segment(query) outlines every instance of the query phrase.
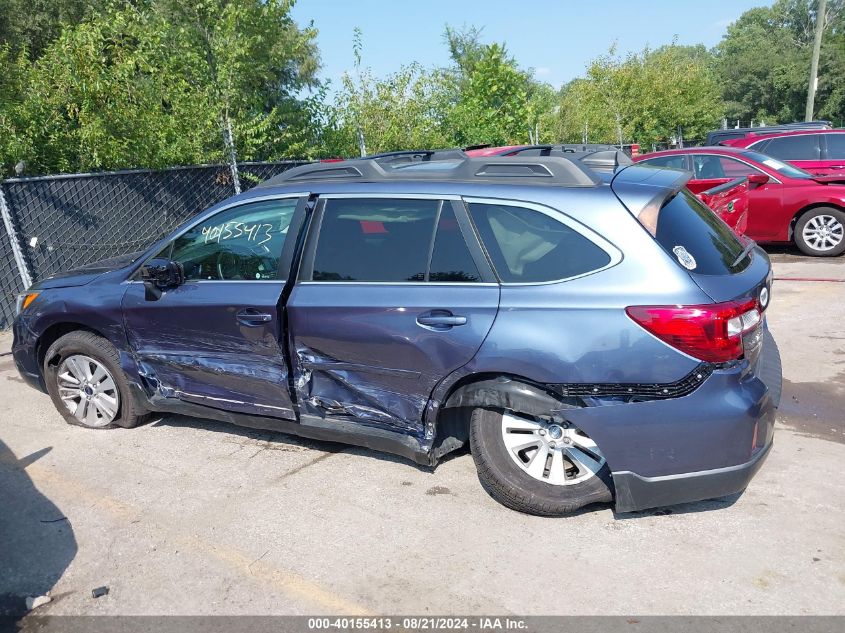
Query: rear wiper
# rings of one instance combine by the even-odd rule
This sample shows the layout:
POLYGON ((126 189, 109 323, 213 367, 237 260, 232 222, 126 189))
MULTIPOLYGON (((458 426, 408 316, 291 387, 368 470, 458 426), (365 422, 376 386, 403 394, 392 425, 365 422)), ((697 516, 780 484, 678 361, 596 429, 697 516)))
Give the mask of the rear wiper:
POLYGON ((745 247, 741 253, 737 258, 731 265, 731 269, 732 268, 738 265, 753 249, 756 245, 755 241, 749 240, 749 243, 745 247))

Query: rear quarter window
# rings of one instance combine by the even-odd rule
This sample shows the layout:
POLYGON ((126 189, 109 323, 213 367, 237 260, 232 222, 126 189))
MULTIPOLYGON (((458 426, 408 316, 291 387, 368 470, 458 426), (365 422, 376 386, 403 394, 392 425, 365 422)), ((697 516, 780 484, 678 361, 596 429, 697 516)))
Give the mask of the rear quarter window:
POLYGON ((813 134, 806 134, 802 135, 778 137, 770 139, 766 144, 764 149, 760 150, 769 155, 782 160, 818 160, 820 156, 819 135, 813 134))
POLYGON ((730 227, 689 191, 685 189, 678 193, 662 206, 659 212, 654 236, 663 249, 682 266, 694 273, 706 275, 725 275, 739 273, 750 264, 750 257, 746 255, 742 257, 744 247, 730 227))
POLYGON ((468 206, 473 221, 500 280, 505 283, 538 283, 562 280, 578 276, 604 268, 611 263, 611 255, 576 230, 540 211, 520 206, 501 204, 471 202, 468 206))

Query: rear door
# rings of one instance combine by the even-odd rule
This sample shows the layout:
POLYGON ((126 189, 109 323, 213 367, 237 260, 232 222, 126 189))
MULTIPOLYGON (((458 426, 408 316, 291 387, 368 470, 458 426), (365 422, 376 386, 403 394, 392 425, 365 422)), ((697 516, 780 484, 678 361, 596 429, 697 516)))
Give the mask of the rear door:
POLYGON ((464 208, 457 199, 434 196, 331 195, 323 197, 318 204, 306 244, 298 280, 287 302, 295 388, 303 424, 355 422, 424 439, 423 414, 431 393, 437 383, 473 358, 489 331, 498 311, 499 288, 476 240, 464 208))
POLYGON ((284 331, 283 314, 279 305, 286 278, 297 226, 305 214, 306 196, 297 193, 291 196, 254 199, 224 208, 212 216, 191 226, 168 244, 159 256, 180 262, 184 266, 186 282, 164 292, 158 300, 147 299, 142 282, 130 281, 123 299, 124 318, 129 342, 144 376, 159 395, 217 409, 295 420, 288 384, 288 372, 280 334, 284 331))

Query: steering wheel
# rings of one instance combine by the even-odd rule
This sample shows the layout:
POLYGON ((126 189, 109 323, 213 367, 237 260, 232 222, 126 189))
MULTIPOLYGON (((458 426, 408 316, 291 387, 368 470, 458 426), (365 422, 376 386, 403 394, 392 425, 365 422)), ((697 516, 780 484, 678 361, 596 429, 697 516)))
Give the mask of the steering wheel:
POLYGON ((273 266, 268 268, 268 273, 275 274, 276 259, 266 245, 249 245, 248 250, 251 255, 242 255, 231 250, 221 250, 216 256, 216 268, 219 280, 246 279, 253 279, 260 269, 258 268, 262 262, 272 262, 273 266), (255 268, 255 271, 244 270, 246 268, 255 268))
POLYGON ((217 254, 216 261, 216 268, 219 280, 229 280, 242 278, 241 273, 241 264, 242 258, 234 252, 227 250, 222 250, 217 254))

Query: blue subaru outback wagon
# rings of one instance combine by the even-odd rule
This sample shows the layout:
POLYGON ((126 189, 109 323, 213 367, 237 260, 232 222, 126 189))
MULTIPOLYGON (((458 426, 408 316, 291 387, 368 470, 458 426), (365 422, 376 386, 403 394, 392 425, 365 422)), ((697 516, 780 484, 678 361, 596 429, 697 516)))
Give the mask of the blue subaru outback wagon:
POLYGON ((153 413, 179 413, 388 451, 430 466, 468 441, 483 487, 504 506, 539 515, 560 515, 595 502, 614 502, 620 512, 732 494, 744 489, 770 451, 781 384, 780 356, 765 323, 772 279, 770 260, 761 249, 737 236, 685 188, 686 172, 630 165, 616 152, 509 157, 469 158, 460 151, 408 153, 298 167, 205 211, 143 253, 99 263, 41 280, 21 296, 14 328, 14 357, 23 378, 49 395, 68 423, 95 428, 136 426, 153 413))

